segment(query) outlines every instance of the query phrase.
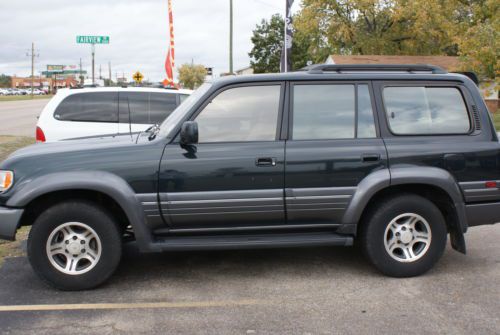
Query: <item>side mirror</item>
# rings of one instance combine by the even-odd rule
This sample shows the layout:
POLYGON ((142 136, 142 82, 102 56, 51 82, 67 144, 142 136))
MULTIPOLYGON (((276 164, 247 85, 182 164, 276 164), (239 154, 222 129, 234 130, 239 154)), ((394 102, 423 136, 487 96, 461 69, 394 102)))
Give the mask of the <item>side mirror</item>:
POLYGON ((180 134, 180 144, 183 145, 189 145, 198 143, 198 126, 197 122, 193 121, 187 121, 182 124, 180 134))

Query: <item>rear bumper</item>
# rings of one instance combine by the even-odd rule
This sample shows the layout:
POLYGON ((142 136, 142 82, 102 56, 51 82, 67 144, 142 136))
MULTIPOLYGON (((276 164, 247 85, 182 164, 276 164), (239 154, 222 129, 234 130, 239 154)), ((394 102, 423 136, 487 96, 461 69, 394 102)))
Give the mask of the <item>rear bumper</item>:
POLYGON ((24 211, 23 209, 17 209, 2 207, 0 207, 0 239, 15 240, 15 235, 20 223, 20 220, 24 211))
POLYGON ((483 225, 487 225, 491 224, 500 223, 500 202, 493 203, 489 203, 473 204, 466 205, 466 212, 468 225, 469 227, 483 225))

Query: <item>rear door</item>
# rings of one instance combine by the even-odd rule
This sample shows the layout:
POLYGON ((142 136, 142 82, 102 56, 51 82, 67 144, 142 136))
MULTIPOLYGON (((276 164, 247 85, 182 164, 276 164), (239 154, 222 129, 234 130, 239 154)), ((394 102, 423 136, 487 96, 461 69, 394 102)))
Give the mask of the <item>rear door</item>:
POLYGON ((289 139, 286 144, 286 169, 285 189, 287 220, 288 224, 339 224, 342 217, 360 181, 369 174, 387 166, 386 150, 382 140, 378 135, 374 112, 371 86, 369 82, 321 82, 305 83, 297 82, 290 85, 290 102, 289 139))
POLYGON ((120 91, 120 118, 119 129, 120 133, 134 133, 143 131, 155 124, 160 124, 176 109, 180 102, 179 95, 174 93, 148 92, 142 92, 134 91, 128 92, 120 91))
POLYGON ((71 94, 67 97, 58 105, 53 114, 54 119, 58 121, 57 126, 52 129, 50 126, 43 130, 48 141, 76 138, 100 135, 113 135, 118 133, 118 92, 96 92, 86 93, 71 94))

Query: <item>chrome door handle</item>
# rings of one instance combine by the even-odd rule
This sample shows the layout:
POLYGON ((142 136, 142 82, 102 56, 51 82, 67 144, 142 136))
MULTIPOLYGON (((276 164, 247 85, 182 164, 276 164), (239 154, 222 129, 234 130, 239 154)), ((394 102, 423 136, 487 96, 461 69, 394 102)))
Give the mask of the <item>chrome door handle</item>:
POLYGON ((257 158, 255 162, 256 165, 259 166, 276 166, 276 158, 268 157, 264 157, 266 158, 257 158))

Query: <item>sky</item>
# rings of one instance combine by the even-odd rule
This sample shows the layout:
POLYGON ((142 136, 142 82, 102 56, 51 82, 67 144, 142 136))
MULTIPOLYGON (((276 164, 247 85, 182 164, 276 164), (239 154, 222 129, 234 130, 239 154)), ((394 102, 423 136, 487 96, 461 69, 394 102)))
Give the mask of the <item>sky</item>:
MULTIPOLYGON (((103 77, 108 77, 108 62, 111 62, 113 79, 123 73, 129 80, 135 71, 143 73, 146 80, 159 81, 164 79, 164 62, 168 47, 168 23, 167 0, 0 0, 0 73, 11 75, 28 76, 31 72, 31 59, 26 55, 31 47, 31 42, 35 42, 35 76, 46 69, 46 65, 51 64, 78 65, 81 57, 84 70, 91 74, 91 45, 76 44, 76 35, 110 35, 110 45, 96 45, 96 77, 101 64, 103 77)), ((214 68, 215 75, 229 71, 229 0, 172 0, 173 6, 176 61, 176 66, 192 62, 214 68)), ((234 0, 234 70, 249 66, 248 52, 253 48, 250 40, 254 27, 264 18, 268 19, 275 13, 284 13, 285 0, 234 0)), ((300 6, 300 1, 296 0, 292 11, 296 11, 300 6)))

